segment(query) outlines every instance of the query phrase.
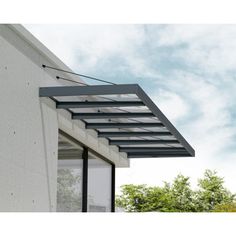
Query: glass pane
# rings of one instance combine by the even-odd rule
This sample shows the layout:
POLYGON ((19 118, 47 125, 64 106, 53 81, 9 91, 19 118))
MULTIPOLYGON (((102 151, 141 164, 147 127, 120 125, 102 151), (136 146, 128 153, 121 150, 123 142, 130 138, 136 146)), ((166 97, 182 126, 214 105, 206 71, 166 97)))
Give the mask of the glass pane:
POLYGON ((70 141, 61 136, 59 138, 58 162, 57 190, 57 212, 82 212, 82 169, 83 165, 82 154, 82 148, 79 146, 70 142, 70 141))
POLYGON ((108 163, 96 157, 90 153, 89 152, 88 167, 88 211, 93 212, 110 212, 111 210, 111 165, 108 163))

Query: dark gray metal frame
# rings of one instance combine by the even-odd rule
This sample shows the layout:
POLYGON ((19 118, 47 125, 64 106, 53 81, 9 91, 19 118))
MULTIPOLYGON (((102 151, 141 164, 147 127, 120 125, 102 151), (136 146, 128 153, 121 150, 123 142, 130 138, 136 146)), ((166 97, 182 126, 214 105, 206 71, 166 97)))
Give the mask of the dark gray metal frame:
POLYGON ((112 164, 111 171, 111 212, 115 212, 115 166, 116 165, 112 164))
MULTIPOLYGON (((174 136, 176 140, 139 140, 134 144, 162 144, 172 144, 177 142, 183 146, 185 150, 166 149, 168 150, 152 150, 147 148, 145 152, 140 153, 140 150, 133 148, 132 154, 130 151, 126 150, 127 156, 128 158, 153 157, 176 157, 195 156, 195 151, 190 145, 160 110, 146 94, 138 84, 125 84, 121 85, 103 85, 81 86, 71 86, 49 87, 42 87, 39 91, 39 96, 52 98, 57 104, 57 109, 64 108, 62 109, 92 107, 96 108, 101 107, 137 106, 147 106, 151 112, 129 112, 125 113, 119 112, 110 112, 103 113, 99 112, 87 113, 74 113, 69 110, 72 114, 72 119, 79 119, 81 120, 86 119, 123 118, 146 117, 157 117, 160 121, 156 127, 162 126, 167 128, 168 132, 125 132, 121 131, 117 132, 98 132, 98 137, 126 137, 155 136, 174 136), (60 102, 55 99, 55 97, 71 96, 120 95, 122 94, 135 94, 141 101, 134 102, 126 101, 84 101, 60 102)), ((99 127, 99 123, 87 123, 85 127, 97 129, 102 126, 107 128, 116 127, 145 127, 155 127, 155 124, 141 123, 111 123, 103 124, 99 127)), ((113 140, 109 141, 110 145, 119 145, 124 142, 127 145, 134 143, 131 139, 117 141, 113 140)), ((123 151, 125 150, 119 149, 123 151)))
POLYGON ((88 194, 88 149, 89 148, 85 147, 83 149, 82 160, 83 158, 83 169, 82 186, 82 212, 87 212, 87 208, 88 194))

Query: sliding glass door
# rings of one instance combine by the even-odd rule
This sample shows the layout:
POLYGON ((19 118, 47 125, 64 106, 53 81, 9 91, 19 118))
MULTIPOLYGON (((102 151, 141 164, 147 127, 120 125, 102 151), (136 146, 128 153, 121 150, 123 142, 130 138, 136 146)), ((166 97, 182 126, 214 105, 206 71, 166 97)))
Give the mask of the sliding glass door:
POLYGON ((57 211, 60 212, 109 212, 114 211, 115 181, 115 168, 113 164, 99 156, 95 155, 92 150, 88 150, 88 148, 77 143, 78 142, 66 134, 59 133, 58 158, 57 187, 57 211))

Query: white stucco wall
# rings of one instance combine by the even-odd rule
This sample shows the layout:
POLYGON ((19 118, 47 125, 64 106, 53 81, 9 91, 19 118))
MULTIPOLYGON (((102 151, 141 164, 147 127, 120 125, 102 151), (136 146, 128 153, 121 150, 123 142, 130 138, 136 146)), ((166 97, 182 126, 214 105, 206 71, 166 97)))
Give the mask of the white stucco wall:
POLYGON ((40 99, 38 95, 39 87, 67 84, 56 80, 55 76, 55 72, 44 70, 42 64, 50 65, 64 69, 69 69, 57 58, 26 31, 23 27, 19 26, 0 25, 0 211, 55 211, 56 207, 56 189, 57 167, 58 131, 59 128, 102 155, 114 162, 117 167, 127 167, 129 164, 125 154, 120 154, 115 146, 109 146, 105 139, 98 139, 95 132, 91 130, 85 130, 82 122, 77 120, 75 121, 71 120, 69 113, 63 110, 56 110, 55 104, 52 100, 45 98, 40 99))

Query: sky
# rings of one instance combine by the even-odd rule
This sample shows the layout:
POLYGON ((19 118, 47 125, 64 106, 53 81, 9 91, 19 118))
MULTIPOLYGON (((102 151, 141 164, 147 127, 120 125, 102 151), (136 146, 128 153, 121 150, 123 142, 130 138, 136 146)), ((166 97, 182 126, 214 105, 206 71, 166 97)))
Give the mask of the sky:
POLYGON ((138 83, 146 92, 191 145, 195 150, 197 156, 190 158, 165 158, 131 159, 129 168, 118 168, 116 172, 116 179, 117 193, 120 185, 127 184, 146 184, 151 186, 162 185, 164 181, 171 182, 180 173, 190 177, 192 188, 197 188, 197 180, 202 177, 206 169, 216 170, 220 176, 224 177, 225 184, 232 192, 236 192, 236 144, 236 29, 236 25, 163 25, 159 24, 141 25, 72 25, 23 25, 67 65, 77 73, 85 74, 116 83, 138 83))

